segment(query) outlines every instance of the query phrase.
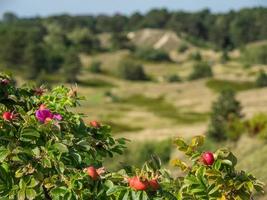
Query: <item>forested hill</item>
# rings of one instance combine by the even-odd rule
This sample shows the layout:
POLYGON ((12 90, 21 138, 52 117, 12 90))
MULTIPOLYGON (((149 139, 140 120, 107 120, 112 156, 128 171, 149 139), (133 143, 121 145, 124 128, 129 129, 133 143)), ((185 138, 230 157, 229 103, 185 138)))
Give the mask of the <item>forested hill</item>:
POLYGON ((121 32, 132 31, 144 28, 149 28, 170 29, 175 31, 179 35, 185 37, 193 43, 200 44, 204 42, 208 42, 210 46, 230 49, 241 46, 252 41, 267 39, 267 8, 259 7, 257 8, 243 9, 239 11, 231 11, 227 13, 215 14, 206 9, 198 12, 192 13, 180 11, 175 11, 171 12, 165 9, 154 9, 145 14, 135 13, 129 16, 118 14, 112 16, 102 15, 94 16, 90 15, 86 16, 75 16, 63 15, 44 18, 18 19, 15 14, 9 13, 5 13, 3 17, 2 24, 10 23, 15 24, 27 24, 31 26, 43 26, 48 23, 55 22, 61 26, 66 31, 70 31, 76 28, 87 27, 92 33, 115 32, 121 32))

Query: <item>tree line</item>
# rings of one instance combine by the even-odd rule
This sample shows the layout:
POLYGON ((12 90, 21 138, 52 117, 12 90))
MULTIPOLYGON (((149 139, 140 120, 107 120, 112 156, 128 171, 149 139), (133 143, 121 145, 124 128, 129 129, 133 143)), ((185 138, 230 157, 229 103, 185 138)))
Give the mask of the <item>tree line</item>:
POLYGON ((144 28, 156 28, 173 30, 180 36, 197 45, 204 44, 214 48, 227 50, 241 47, 249 42, 267 39, 267 8, 259 7, 257 8, 243 9, 239 11, 231 11, 227 13, 211 13, 208 9, 193 13, 181 11, 169 11, 165 9, 154 9, 144 14, 134 13, 129 16, 117 14, 111 16, 105 15, 100 15, 74 16, 66 15, 52 16, 44 18, 37 17, 31 18, 19 18, 13 13, 5 13, 0 22, 0 66, 4 66, 8 68, 25 69, 26 75, 30 78, 35 78, 43 74, 59 72, 65 75, 67 81, 73 81, 75 76, 79 71, 80 65, 78 57, 79 53, 83 52, 88 53, 94 53, 104 50, 96 34, 107 32, 111 33, 111 41, 115 49, 126 48, 133 48, 128 42, 124 33, 128 31, 132 31, 144 28))
POLYGON ((169 29, 174 31, 181 36, 185 35, 194 42, 199 43, 200 40, 211 43, 214 46, 220 48, 232 48, 239 47, 249 42, 260 40, 267 39, 267 23, 267 8, 261 7, 255 8, 248 8, 237 11, 230 11, 227 13, 213 13, 207 9, 193 13, 181 11, 169 11, 166 9, 154 9, 144 14, 137 12, 129 16, 117 14, 111 16, 107 15, 99 15, 95 16, 91 15, 83 16, 74 16, 66 15, 52 16, 45 18, 20 19, 11 13, 5 13, 3 17, 3 22, 10 22, 18 20, 22 23, 26 21, 34 22, 39 24, 55 22, 61 25, 64 30, 69 31, 78 28, 88 28, 93 34, 98 33, 109 32, 114 33, 137 30, 143 28, 152 28, 169 29))

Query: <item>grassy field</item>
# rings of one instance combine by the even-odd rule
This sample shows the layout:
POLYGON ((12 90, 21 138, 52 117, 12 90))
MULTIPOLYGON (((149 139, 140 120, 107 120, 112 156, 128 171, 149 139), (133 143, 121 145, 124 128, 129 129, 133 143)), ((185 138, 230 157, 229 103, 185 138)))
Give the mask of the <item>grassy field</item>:
POLYGON ((222 90, 230 88, 236 92, 243 91, 243 90, 247 90, 256 88, 255 83, 247 81, 242 81, 224 80, 215 79, 211 79, 206 82, 206 86, 216 92, 221 92, 222 90))
MULTIPOLYGON (((261 69, 265 70, 265 66, 255 66, 248 68, 244 68, 243 64, 235 56, 239 53, 234 52, 230 53, 231 60, 222 64, 219 58, 220 54, 209 50, 201 50, 202 56, 212 64, 213 78, 193 81, 187 81, 188 76, 192 70, 192 67, 195 61, 187 59, 188 55, 180 55, 175 52, 171 52, 172 56, 180 62, 142 62, 145 71, 152 79, 151 81, 141 82, 136 81, 134 82, 123 80, 117 77, 117 67, 120 59, 131 56, 129 51, 124 50, 113 53, 105 53, 92 56, 83 55, 82 59, 84 67, 84 72, 81 77, 85 84, 80 89, 82 94, 87 97, 87 101, 81 106, 80 110, 87 113, 89 120, 96 119, 107 123, 111 125, 116 136, 128 137, 131 141, 130 147, 125 153, 129 156, 123 157, 118 157, 118 161, 124 163, 126 158, 136 153, 136 157, 128 162, 137 165, 145 159, 150 154, 154 151, 160 154, 163 159, 170 158, 176 155, 170 141, 168 149, 166 146, 167 141, 178 136, 182 136, 188 138, 195 135, 204 134, 206 130, 210 111, 211 104, 216 98, 219 92, 225 88, 231 88, 237 92, 237 97, 243 108, 243 113, 246 119, 259 112, 267 112, 267 88, 256 88, 254 82, 258 73, 261 69), (102 62, 103 74, 97 75, 88 73, 88 67, 93 60, 98 60, 102 62), (165 76, 176 74, 181 77, 182 82, 169 83, 165 80, 165 76), (165 154, 156 149, 158 144, 166 147, 165 154), (137 152, 143 152, 144 156, 140 156, 137 152), (97 80, 95 85, 91 83, 97 80)), ((256 139, 244 137, 235 144, 207 144, 211 149, 222 145, 229 146, 236 154, 240 160, 238 168, 246 169, 255 174, 258 178, 267 183, 267 164, 265 157, 267 149, 265 143, 256 139)), ((165 165, 171 168, 165 160, 165 165)), ((112 164, 111 167, 117 167, 112 164)))

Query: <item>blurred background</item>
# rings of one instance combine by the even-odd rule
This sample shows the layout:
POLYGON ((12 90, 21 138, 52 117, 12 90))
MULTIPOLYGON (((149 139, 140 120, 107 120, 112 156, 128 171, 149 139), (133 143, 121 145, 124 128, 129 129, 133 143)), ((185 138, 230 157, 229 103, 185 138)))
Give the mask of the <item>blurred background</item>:
POLYGON ((115 137, 128 137, 131 141, 124 155, 105 162, 109 168, 117 169, 123 163, 139 166, 153 154, 158 154, 166 167, 173 170, 169 162, 172 158, 180 156, 172 146, 172 139, 178 136, 189 138, 195 135, 205 134, 207 142, 203 148, 211 151, 219 147, 228 146, 239 158, 238 167, 253 173, 261 180, 267 183, 267 24, 267 0, 226 0, 222 1, 206 0, 107 0, 44 0, 0 0, 0 71, 12 74, 17 84, 34 83, 38 86, 43 85, 49 88, 61 83, 77 89, 80 95, 85 96, 87 100, 75 111, 85 113, 87 121, 95 120, 111 125, 115 137))

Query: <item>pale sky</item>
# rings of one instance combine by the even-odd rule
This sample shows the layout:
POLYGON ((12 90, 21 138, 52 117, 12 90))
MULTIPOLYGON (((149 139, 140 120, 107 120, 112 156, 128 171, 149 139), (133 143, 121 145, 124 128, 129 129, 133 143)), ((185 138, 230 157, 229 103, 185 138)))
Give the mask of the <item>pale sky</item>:
POLYGON ((214 12, 224 12, 228 11, 232 9, 237 10, 241 8, 248 7, 262 6, 267 7, 267 0, 0 0, 0 17, 5 12, 10 11, 15 13, 19 16, 27 17, 32 16, 41 16, 56 15, 66 13, 74 15, 91 14, 113 14, 115 13, 130 14, 136 11, 142 12, 143 13, 153 8, 166 8, 170 10, 176 10, 195 11, 207 8, 214 12))

